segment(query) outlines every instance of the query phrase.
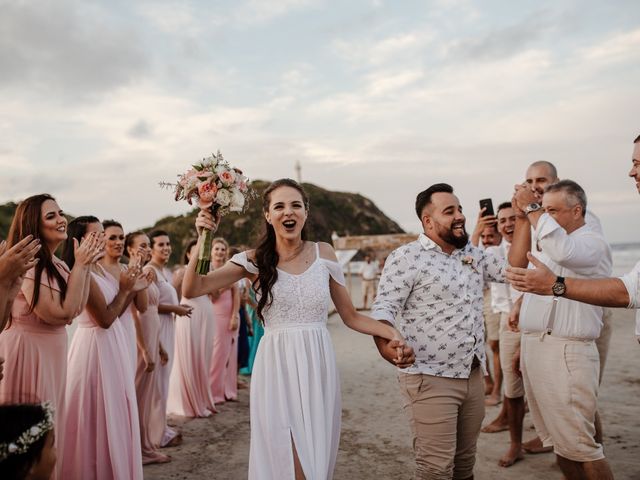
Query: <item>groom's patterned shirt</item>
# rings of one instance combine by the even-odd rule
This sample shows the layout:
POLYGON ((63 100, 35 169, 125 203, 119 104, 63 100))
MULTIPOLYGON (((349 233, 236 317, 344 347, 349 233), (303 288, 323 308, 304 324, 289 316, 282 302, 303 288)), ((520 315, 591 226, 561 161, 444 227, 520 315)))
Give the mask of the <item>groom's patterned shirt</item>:
POLYGON ((485 365, 484 324, 482 312, 483 298, 483 287, 485 282, 504 282, 504 259, 475 247, 470 243, 462 249, 457 249, 450 255, 443 252, 440 247, 422 233, 418 239, 393 251, 386 260, 372 314, 374 318, 387 320, 393 323, 414 350, 416 357, 415 364, 402 371, 406 373, 417 373, 454 378, 469 378, 473 357, 477 356, 484 371, 485 365))

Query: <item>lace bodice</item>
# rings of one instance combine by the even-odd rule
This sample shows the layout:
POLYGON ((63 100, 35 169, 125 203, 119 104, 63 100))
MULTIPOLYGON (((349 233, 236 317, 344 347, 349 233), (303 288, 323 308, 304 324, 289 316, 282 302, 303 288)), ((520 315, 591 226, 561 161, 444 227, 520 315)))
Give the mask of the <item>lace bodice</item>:
MULTIPOLYGON (((278 277, 272 289, 273 302, 270 306, 266 307, 263 313, 266 327, 270 327, 316 323, 326 323, 330 301, 329 281, 331 276, 339 284, 344 285, 344 276, 338 263, 321 258, 316 243, 316 259, 306 271, 300 274, 290 274, 278 268, 278 277)), ((250 273, 256 274, 258 272, 255 266, 246 258, 246 253, 242 252, 234 256, 231 261, 243 267, 250 273)))

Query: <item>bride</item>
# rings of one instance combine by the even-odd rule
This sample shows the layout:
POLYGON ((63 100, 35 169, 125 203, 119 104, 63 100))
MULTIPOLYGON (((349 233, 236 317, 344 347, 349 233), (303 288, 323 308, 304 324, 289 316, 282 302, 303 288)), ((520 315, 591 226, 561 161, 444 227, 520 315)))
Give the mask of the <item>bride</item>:
MULTIPOLYGON (((265 333, 257 351, 250 394, 251 438, 249 470, 249 479, 297 479, 319 480, 332 478, 339 443, 341 414, 339 380, 332 343, 326 326, 329 303, 331 299, 344 323, 354 330, 390 340, 389 346, 396 349, 396 363, 403 365, 412 353, 395 328, 357 313, 346 290, 342 271, 330 244, 307 242, 304 228, 309 209, 307 195, 299 184, 289 179, 280 179, 269 185, 263 195, 263 208, 266 228, 257 248, 234 256, 225 266, 203 276, 196 275, 195 268, 198 259, 192 255, 184 277, 183 292, 184 297, 196 297, 210 291, 228 286, 242 278, 248 278, 254 282, 259 299, 257 312, 265 327, 265 333)), ((207 211, 200 211, 195 226, 216 231, 218 221, 207 211)))

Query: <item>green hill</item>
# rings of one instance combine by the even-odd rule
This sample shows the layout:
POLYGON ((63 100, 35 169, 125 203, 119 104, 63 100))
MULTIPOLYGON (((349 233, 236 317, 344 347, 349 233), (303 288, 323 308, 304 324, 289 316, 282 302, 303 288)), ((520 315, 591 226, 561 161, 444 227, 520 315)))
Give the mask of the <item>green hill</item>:
MULTIPOLYGON (((329 191, 309 183, 302 184, 310 199, 310 212, 307 224, 307 231, 310 240, 331 242, 331 235, 334 231, 341 235, 359 235, 397 233, 403 233, 402 228, 378 209, 372 201, 359 194, 329 191)), ((261 202, 261 195, 269 182, 256 180, 251 183, 258 196, 250 202, 246 211, 241 214, 232 213, 223 218, 216 236, 222 236, 232 245, 254 246, 263 228, 263 218, 261 202)), ((192 211, 185 215, 174 217, 165 217, 147 230, 158 228, 165 230, 170 233, 174 249, 171 262, 179 262, 185 245, 196 235, 194 225, 197 208, 192 211)))
MULTIPOLYGON (((331 242, 331 235, 334 231, 341 235, 357 235, 403 233, 401 227, 379 210, 373 202, 360 194, 330 191, 309 183, 302 184, 310 199, 310 214, 307 223, 307 229, 310 240, 331 242)), ((252 182, 252 186, 259 196, 249 202, 247 210, 241 214, 231 213, 224 218, 217 233, 229 241, 231 245, 253 246, 260 234, 263 224, 261 196, 268 183, 260 180, 252 182)), ((184 247, 196 234, 194 224, 197 208, 184 215, 166 217, 157 221, 153 226, 144 228, 145 232, 155 229, 165 229, 171 236, 174 250, 170 263, 178 263, 182 256, 184 247)), ((0 206, 0 238, 5 238, 16 206, 12 201, 0 206)))

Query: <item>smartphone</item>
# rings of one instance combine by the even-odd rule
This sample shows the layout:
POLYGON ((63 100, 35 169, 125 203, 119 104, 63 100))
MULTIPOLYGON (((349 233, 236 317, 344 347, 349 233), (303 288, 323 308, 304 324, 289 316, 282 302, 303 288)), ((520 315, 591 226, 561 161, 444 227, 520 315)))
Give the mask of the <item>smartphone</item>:
POLYGON ((493 216, 495 215, 493 207, 492 199, 490 198, 485 198, 487 199, 482 199, 479 201, 480 209, 486 208, 482 215, 483 216, 489 216, 487 215, 493 216))

